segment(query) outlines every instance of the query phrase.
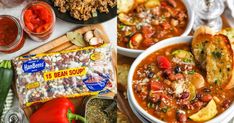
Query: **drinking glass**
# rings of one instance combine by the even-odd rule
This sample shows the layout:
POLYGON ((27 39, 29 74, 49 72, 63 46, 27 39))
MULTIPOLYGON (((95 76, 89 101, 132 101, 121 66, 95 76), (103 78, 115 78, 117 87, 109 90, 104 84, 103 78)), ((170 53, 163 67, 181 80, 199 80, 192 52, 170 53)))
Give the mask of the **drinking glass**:
POLYGON ((222 0, 194 0, 193 3, 194 6, 193 7, 195 14, 196 15, 194 24, 193 28, 194 30, 198 27, 202 25, 204 25, 208 26, 214 30, 216 31, 220 31, 222 28, 223 23, 222 22, 221 15, 224 11, 225 6, 224 5, 224 1, 222 0))

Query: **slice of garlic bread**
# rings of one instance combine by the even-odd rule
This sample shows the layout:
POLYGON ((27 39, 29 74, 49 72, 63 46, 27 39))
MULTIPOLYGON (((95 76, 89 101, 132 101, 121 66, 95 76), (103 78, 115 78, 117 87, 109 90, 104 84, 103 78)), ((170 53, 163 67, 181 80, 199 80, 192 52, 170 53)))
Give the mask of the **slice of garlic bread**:
POLYGON ((135 0, 117 0, 117 9, 118 7, 117 13, 127 13, 133 8, 135 4, 135 0))
POLYGON ((195 59, 199 64, 203 70, 204 69, 206 68, 206 56, 207 58, 206 48, 209 43, 212 39, 212 37, 213 33, 211 29, 204 26, 203 26, 199 28, 195 31, 193 40, 192 41, 192 51, 195 57, 195 59))
MULTIPOLYGON (((229 39, 231 43, 232 47, 232 50, 234 50, 234 28, 225 28, 227 29, 223 29, 220 33, 226 35, 229 39)), ((228 89, 230 89, 234 87, 234 76, 231 77, 233 78, 231 78, 229 82, 225 88, 228 89)), ((233 73, 231 74, 234 75, 234 70, 231 72, 233 73)))
POLYGON ((231 43, 232 47, 233 50, 234 48, 234 28, 225 28, 227 29, 223 29, 220 33, 221 34, 226 35, 229 39, 231 43))
POLYGON ((207 46, 206 51, 207 55, 206 60, 206 77, 208 82, 211 83, 215 83, 221 85, 228 82, 232 76, 233 64, 233 53, 229 39, 224 35, 220 34, 212 36, 212 39, 207 46))
POLYGON ((233 71, 233 50, 232 50, 230 41, 227 36, 226 36, 222 34, 216 34, 208 27, 203 27, 205 26, 198 28, 199 29, 195 32, 194 37, 192 41, 192 51, 198 64, 200 64, 202 69, 205 71, 206 75, 206 80, 210 83, 216 83, 220 85, 224 85, 223 84, 227 85, 230 80, 232 79, 233 71))

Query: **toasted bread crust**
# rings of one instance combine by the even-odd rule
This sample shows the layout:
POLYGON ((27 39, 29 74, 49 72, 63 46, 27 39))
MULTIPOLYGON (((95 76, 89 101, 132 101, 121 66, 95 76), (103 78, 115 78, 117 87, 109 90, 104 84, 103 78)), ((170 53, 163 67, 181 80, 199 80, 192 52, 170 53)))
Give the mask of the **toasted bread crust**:
POLYGON ((234 87, 234 77, 232 76, 234 72, 233 67, 234 69, 233 56, 233 51, 231 47, 231 43, 227 36, 224 35, 219 33, 217 34, 212 31, 209 27, 205 27, 203 26, 199 28, 198 28, 194 34, 194 37, 192 41, 192 51, 195 57, 196 61, 200 64, 202 69, 206 72, 206 80, 210 83, 217 83, 221 85, 227 85, 226 88, 230 89, 228 88, 234 87))
POLYGON ((194 33, 194 37, 192 41, 192 51, 195 57, 195 59, 200 65, 202 69, 205 69, 206 65, 206 52, 205 48, 207 47, 206 45, 211 41, 212 37, 212 36, 214 33, 210 28, 205 26, 202 26, 198 28, 194 33))
MULTIPOLYGON (((227 29, 223 29, 220 33, 226 35, 229 39, 231 43, 232 47, 232 50, 234 50, 234 28, 225 28, 227 29)), ((230 89, 234 87, 234 76, 232 76, 229 82, 225 88, 226 89, 230 89)), ((234 69, 232 72, 232 75, 234 75, 234 69)), ((233 60, 234 62, 234 57, 233 60)))
POLYGON ((212 41, 207 45, 206 52, 207 50, 206 64, 207 62, 206 69, 206 77, 208 82, 213 83, 215 83, 214 82, 222 85, 228 82, 232 76, 233 66, 233 52, 231 48, 231 45, 228 38, 224 35, 219 34, 212 36, 212 41))
POLYGON ((205 69, 206 67, 206 59, 207 55, 206 50, 205 50, 207 46, 211 40, 212 39, 212 35, 208 34, 200 33, 202 34, 197 35, 196 38, 193 38, 192 45, 192 51, 195 57, 195 59, 197 62, 198 63, 199 63, 202 69, 205 69))
POLYGON ((132 11, 132 7, 133 9, 136 3, 136 0, 118 0, 117 3, 118 9, 117 13, 128 13, 131 9, 132 11))

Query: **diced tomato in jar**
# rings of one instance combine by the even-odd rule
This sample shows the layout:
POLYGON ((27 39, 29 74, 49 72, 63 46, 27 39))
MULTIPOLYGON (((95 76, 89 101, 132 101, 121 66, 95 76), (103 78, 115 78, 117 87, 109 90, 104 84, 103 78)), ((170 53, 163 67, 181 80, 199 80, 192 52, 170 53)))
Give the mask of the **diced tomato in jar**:
POLYGON ((25 24, 27 28, 31 31, 36 33, 40 33, 45 31, 50 27, 48 26, 52 25, 52 13, 45 7, 43 5, 37 4, 38 5, 34 5, 30 7, 25 11, 24 18, 25 24))
POLYGON ((23 10, 22 19, 23 22, 25 26, 25 30, 29 35, 32 39, 39 41, 49 38, 50 34, 52 33, 55 21, 55 16, 52 8, 51 7, 51 6, 44 2, 40 1, 36 1, 27 5, 25 9, 23 10))

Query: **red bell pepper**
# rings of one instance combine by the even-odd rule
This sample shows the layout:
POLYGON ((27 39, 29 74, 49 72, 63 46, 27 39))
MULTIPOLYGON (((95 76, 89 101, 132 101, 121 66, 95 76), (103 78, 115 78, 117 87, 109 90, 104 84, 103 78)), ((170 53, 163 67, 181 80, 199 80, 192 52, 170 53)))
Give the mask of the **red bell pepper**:
POLYGON ((83 117, 79 115, 75 114, 73 114, 75 110, 75 108, 73 104, 69 99, 63 98, 58 98, 53 100, 52 100, 46 103, 39 109, 30 117, 30 123, 75 123, 75 120, 79 120, 85 123, 86 123, 86 119, 83 117))

